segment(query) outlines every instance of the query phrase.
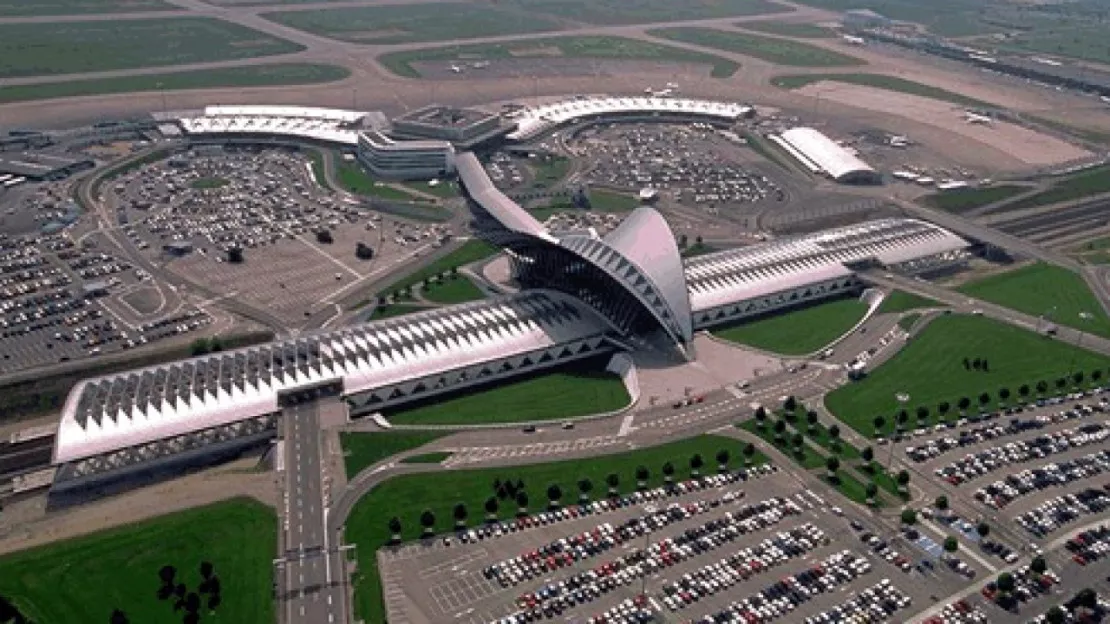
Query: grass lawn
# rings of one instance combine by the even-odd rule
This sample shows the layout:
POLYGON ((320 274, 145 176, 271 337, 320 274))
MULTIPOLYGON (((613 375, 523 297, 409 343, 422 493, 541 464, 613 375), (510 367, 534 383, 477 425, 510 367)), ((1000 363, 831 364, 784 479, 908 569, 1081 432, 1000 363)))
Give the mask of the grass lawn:
POLYGON ((168 66, 192 63, 245 59, 301 51, 303 46, 245 27, 213 18, 166 18, 166 19, 0 24, 0 78, 62 74, 168 66))
POLYGON ((571 165, 571 161, 567 158, 560 156, 551 156, 549 157, 540 157, 529 163, 534 171, 534 186, 540 188, 547 188, 557 183, 566 177, 571 165))
POLYGON ((572 17, 576 21, 600 25, 615 25, 665 22, 780 13, 794 9, 764 0, 688 0, 678 3, 667 0, 638 0, 631 2, 624 0, 503 0, 502 5, 513 6, 525 11, 551 15, 558 18, 572 17))
POLYGON ((772 21, 737 22, 736 26, 748 30, 752 30, 770 34, 790 37, 819 39, 824 38, 833 38, 837 36, 834 31, 815 24, 772 21))
POLYGON ((899 327, 904 331, 909 332, 913 326, 921 316, 919 313, 908 313, 898 320, 899 327))
POLYGON ((1105 165, 1060 178, 1048 189, 1039 193, 1026 197, 1007 206, 1007 210, 1017 210, 1074 200, 1093 195, 1110 192, 1110 165, 1105 165))
POLYGON ((814 83, 824 81, 839 82, 877 88, 951 102, 959 105, 989 108, 996 108, 996 105, 932 86, 892 76, 877 74, 855 73, 851 74, 828 74, 784 75, 776 76, 771 81, 773 85, 787 89, 796 89, 814 83))
POLYGON ((959 213, 1005 200, 1027 191, 1028 187, 1016 185, 998 185, 972 189, 962 189, 938 193, 926 196, 921 201, 928 206, 949 212, 959 213))
POLYGON ((51 16, 97 14, 175 10, 180 8, 162 0, 0 0, 0 17, 51 16))
POLYGON ((822 478, 832 487, 834 487, 846 497, 855 502, 862 504, 866 503, 866 486, 861 482, 850 474, 843 466, 838 470, 835 482, 827 477, 826 473, 822 478))
POLYGON ((641 205, 639 199, 635 196, 598 189, 599 190, 591 190, 589 194, 590 204, 590 209, 595 212, 606 213, 621 213, 630 212, 641 205))
POLYGON ((455 425, 485 423, 507 423, 566 419, 618 410, 628 405, 630 398, 619 377, 603 370, 603 360, 594 360, 593 364, 581 361, 552 371, 543 371, 530 376, 491 384, 459 393, 447 398, 434 397, 423 403, 412 407, 383 411, 388 420, 395 425, 455 425))
POLYGON ((649 30, 648 34, 658 37, 750 56, 781 65, 807 67, 857 66, 866 64, 864 60, 801 42, 701 27, 677 27, 649 30))
POLYGON ((441 463, 451 456, 454 453, 448 452, 432 452, 430 453, 422 454, 410 456, 402 459, 400 463, 409 464, 436 464, 441 463))
POLYGON ((299 63, 279 64, 275 63, 238 67, 121 77, 8 86, 0 89, 0 103, 7 103, 45 99, 126 93, 174 91, 226 87, 253 87, 318 84, 339 81, 347 78, 351 71, 344 67, 330 65, 299 63))
POLYGON ((789 355, 802 355, 816 352, 840 336, 862 319, 867 309, 866 305, 854 297, 826 301, 789 311, 775 311, 764 317, 731 325, 710 329, 712 334, 722 339, 748 345, 771 352, 789 355))
POLYGON ((886 419, 885 431, 891 431, 898 406, 895 394, 903 391, 911 397, 906 409, 912 414, 918 405, 925 405, 934 413, 939 402, 948 401, 952 406, 952 417, 960 397, 968 397, 976 407, 979 393, 989 392, 994 398, 1000 388, 1009 388, 1015 395, 1022 384, 1033 386, 1041 380, 1052 382, 1072 370, 1085 371, 1106 367, 1110 362, 1107 358, 1016 327, 982 317, 951 314, 935 319, 895 356, 863 379, 838 388, 826 396, 826 408, 864 436, 874 437, 873 417, 882 416, 886 419), (990 372, 966 370, 961 362, 966 358, 987 358, 990 372))
POLYGON ((460 193, 457 185, 453 182, 440 180, 437 184, 433 185, 426 182, 405 182, 401 185, 418 192, 433 195, 442 199, 446 199, 458 197, 460 193))
POLYGON ((412 201, 413 196, 375 179, 365 170, 357 160, 351 161, 336 157, 335 161, 336 169, 335 175, 337 180, 344 190, 354 194, 387 200, 402 201, 412 201))
POLYGON ((340 432, 340 441, 344 456, 345 470, 349 480, 364 469, 369 467, 396 454, 423 446, 448 434, 441 432, 398 432, 376 432, 372 433, 356 432, 340 432))
MULTIPOLYGON (((547 506, 546 490, 550 484, 558 484, 563 491, 562 502, 569 505, 577 499, 577 481, 584 478, 592 480, 594 499, 605 496, 607 487, 604 480, 609 473, 617 474, 620 480, 619 491, 628 493, 635 488, 635 468, 641 464, 650 470, 649 484, 654 487, 662 483, 661 466, 670 460, 676 468, 675 479, 685 479, 689 474, 689 458, 700 453, 705 461, 704 473, 711 473, 716 465, 714 457, 718 449, 729 449, 731 456, 730 467, 737 468, 743 464, 743 441, 712 435, 702 435, 675 442, 626 452, 551 463, 399 476, 384 482, 361 499, 353 509, 346 525, 346 538, 357 545, 359 575, 356 580, 355 603, 357 616, 367 622, 385 622, 385 613, 376 563, 376 551, 389 540, 387 521, 395 515, 402 521, 404 539, 416 539, 421 534, 418 519, 424 509, 431 509, 436 517, 436 528, 443 532, 453 525, 452 509, 458 501, 468 505, 470 525, 480 523, 484 516, 483 502, 495 493, 492 484, 496 479, 522 481, 530 499, 530 509, 538 510, 547 506)), ((500 510, 500 517, 511 517, 516 509, 515 503, 503 503, 500 510)), ((753 463, 763 463, 767 458, 758 453, 753 459, 753 463)))
POLYGON ((505 9, 489 4, 454 3, 446 11, 443 4, 423 3, 418 4, 349 7, 302 11, 283 11, 263 13, 264 18, 296 29, 348 42, 379 45, 487 37, 555 31, 562 28, 557 21, 543 16, 505 9))
POLYGON ((216 177, 204 177, 193 181, 190 185, 193 189, 198 189, 202 190, 209 189, 217 189, 225 186, 230 183, 227 179, 216 177))
POLYGON ((956 37, 983 34, 1005 30, 1002 26, 985 22, 980 18, 987 17, 1007 23, 1013 22, 1008 13, 1001 10, 1006 4, 986 5, 966 0, 934 0, 928 3, 915 2, 911 0, 870 0, 865 6, 854 0, 804 0, 800 3, 839 12, 865 7, 892 19, 909 21, 923 24, 932 32, 943 36, 956 37))
POLYGON ((721 250, 704 243, 695 243, 681 250, 682 257, 687 258, 691 258, 716 252, 721 250))
POLYGON ((329 189, 330 185, 327 179, 325 169, 325 154, 318 150, 308 150, 306 152, 310 159, 313 177, 318 186, 324 189, 329 189))
POLYGON ((1036 316, 1045 315, 1055 323, 1075 328, 1104 337, 1110 337, 1110 320, 1082 277, 1066 269, 1043 263, 1035 263, 1024 267, 971 282, 960 287, 959 292, 1036 316), (1081 312, 1089 314, 1090 318, 1086 320, 1080 316, 1081 312))
POLYGON ((403 303, 396 303, 392 304, 382 305, 376 307, 366 320, 371 321, 396 317, 418 312, 431 310, 433 308, 425 306, 405 304, 403 303))
POLYGON ((454 278, 448 278, 440 284, 432 283, 422 288, 421 293, 425 299, 438 303, 453 304, 479 300, 486 297, 485 293, 481 290, 468 278, 464 276, 458 276, 454 278))
POLYGON ((177 570, 177 576, 192 592, 200 582, 199 564, 203 561, 211 562, 221 582, 222 603, 212 617, 202 608, 202 619, 243 624, 268 624, 275 619, 271 596, 272 560, 277 541, 277 522, 274 510, 250 499, 233 499, 6 555, 0 558, 0 594, 11 601, 25 616, 39 623, 96 624, 107 622, 114 608, 123 610, 132 622, 181 622, 181 614, 174 614, 172 602, 158 600, 156 593, 161 584, 158 574, 161 567, 172 564, 177 570))
POLYGON ((884 299, 876 313, 895 313, 924 308, 935 308, 944 307, 944 305, 931 299, 903 291, 898 290, 894 290, 884 299))
POLYGON ((497 43, 428 48, 387 53, 378 57, 378 61, 388 70, 399 76, 417 78, 422 76, 412 64, 416 62, 443 62, 465 60, 529 58, 533 59, 549 57, 554 50, 563 57, 608 60, 644 60, 664 62, 705 64, 712 67, 711 76, 718 78, 731 77, 741 66, 736 62, 716 56, 641 40, 608 36, 564 36, 497 43))
MULTIPOLYGON (((498 253, 499 249, 483 241, 473 239, 468 241, 457 249, 433 261, 409 275, 382 289, 380 293, 391 293, 409 287, 417 287, 423 280, 440 274, 461 266, 489 258, 498 253)), ((450 275, 446 279, 451 280, 450 275)))

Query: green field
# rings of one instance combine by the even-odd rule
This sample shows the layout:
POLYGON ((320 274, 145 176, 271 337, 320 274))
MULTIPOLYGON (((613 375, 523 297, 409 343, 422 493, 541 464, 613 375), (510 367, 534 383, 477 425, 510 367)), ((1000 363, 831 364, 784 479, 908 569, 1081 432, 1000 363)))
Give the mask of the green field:
POLYGON ((935 308, 944 307, 944 305, 928 298, 898 290, 895 290, 888 294, 878 308, 877 313, 895 313, 924 308, 935 308))
POLYGON ((344 457, 344 465, 348 479, 352 479, 362 470, 399 453, 418 448, 446 435, 439 432, 341 432, 339 435, 344 457))
POLYGON ((723 78, 732 76, 740 67, 738 63, 712 55, 690 51, 661 44, 620 37, 598 36, 567 36, 513 41, 505 43, 438 47, 388 53, 378 57, 378 61, 388 70, 400 76, 417 78, 422 76, 412 64, 416 62, 441 62, 465 60, 531 58, 547 58, 554 50, 562 57, 607 60, 640 60, 711 65, 713 77, 723 78))
POLYGON ((1104 337, 1110 337, 1110 320, 1082 277, 1068 270, 1052 265, 1037 263, 1014 270, 981 279, 961 286, 958 290, 968 295, 1036 316, 1044 315, 1055 323, 1071 327, 1104 337), (1090 314, 1090 318, 1084 319, 1080 313, 1090 314))
POLYGON ((273 86, 319 84, 343 80, 350 76, 350 70, 341 66, 296 63, 280 64, 275 63, 240 67, 121 77, 8 86, 0 89, 0 103, 6 103, 55 98, 147 92, 168 92, 193 89, 205 89, 235 87, 245 88, 273 86))
POLYGON ((921 201, 931 207, 958 214, 966 211, 1002 201, 1028 191, 1028 187, 1016 185, 999 185, 980 188, 954 190, 925 196, 921 201))
MULTIPOLYGON (((626 194, 598 189, 589 190, 590 211, 601 213, 623 213, 632 211, 640 205, 638 198, 626 194)), ((556 213, 570 213, 583 212, 583 209, 573 205, 569 198, 555 198, 545 205, 529 209, 529 213, 542 222, 556 213)))
POLYGON ((38 23, 28 24, 0 24, 0 78, 51 75, 178 65, 183 64, 244 59, 301 51, 304 47, 249 28, 212 18, 167 18, 165 19, 38 23))
POLYGON ((433 309, 432 307, 417 305, 413 305, 402 303, 392 303, 394 304, 380 305, 376 307, 366 320, 371 321, 385 319, 433 309))
POLYGON ((277 522, 274 510, 250 499, 233 499, 26 550, 0 557, 0 595, 10 600, 25 616, 38 623, 104 624, 114 609, 124 610, 131 622, 180 622, 182 615, 174 612, 172 601, 160 601, 155 594, 161 585, 158 572, 166 564, 177 568, 177 578, 195 592, 200 580, 199 563, 209 561, 220 580, 222 603, 212 617, 202 607, 202 619, 240 624, 269 624, 275 620, 271 590, 274 551, 277 545, 277 522))
POLYGON ((867 64, 864 60, 801 42, 744 33, 725 31, 701 27, 677 27, 651 30, 647 33, 653 36, 745 55, 757 58, 780 65, 806 67, 824 67, 855 66, 867 64))
POLYGON ((1102 63, 1110 63, 1110 53, 1105 44, 1106 27, 1103 15, 1096 19, 1086 23, 1079 19, 1073 19, 1066 22, 1053 20, 1029 31, 1016 33, 1002 45, 1004 50, 1025 53, 1038 53, 1102 63))
POLYGON ((720 249, 704 243, 694 243, 681 250, 681 254, 683 258, 691 258, 720 251, 720 249))
POLYGON ((435 196, 442 199, 446 199, 458 197, 460 193, 458 186, 454 183, 449 181, 440 181, 436 184, 432 185, 427 182, 417 182, 407 181, 400 185, 418 192, 435 196))
POLYGON ((871 9, 891 19, 909 21, 923 24, 931 31, 942 36, 955 37, 977 35, 1001 31, 1008 28, 985 21, 1011 21, 1012 10, 1005 10, 1006 3, 985 4, 974 0, 934 0, 928 3, 915 2, 911 0, 871 0, 865 4, 852 0, 801 0, 802 4, 839 12, 863 8, 871 9))
POLYGON ((764 0, 688 0, 678 3, 667 0, 638 0, 631 2, 624 0, 502 0, 502 6, 512 6, 529 13, 545 14, 556 18, 601 25, 617 25, 665 22, 780 13, 794 9, 764 0))
POLYGON ((410 456, 402 459, 400 463, 409 464, 436 464, 441 463, 451 456, 454 453, 448 452, 432 452, 428 453, 410 456))
POLYGON ((788 37, 821 39, 822 38, 833 38, 837 36, 834 31, 815 24, 772 21, 751 21, 747 22, 739 22, 734 25, 739 28, 788 37))
POLYGON ((453 425, 524 422, 568 419, 619 410, 629 404, 630 398, 619 377, 603 370, 603 361, 597 361, 592 365, 578 362, 554 371, 542 371, 530 376, 497 382, 445 399, 431 398, 424 404, 396 410, 382 410, 389 421, 396 425, 453 425))
POLYGON ((190 185, 191 188, 201 190, 209 190, 222 188, 230 183, 228 179, 216 177, 205 177, 192 181, 190 185))
POLYGON ((424 299, 441 304, 455 304, 484 299, 486 295, 468 277, 458 276, 454 278, 449 278, 440 283, 430 283, 422 287, 420 292, 424 299))
POLYGON ((796 89, 815 83, 824 81, 845 83, 893 91, 950 102, 955 104, 985 108, 996 108, 996 105, 932 86, 892 76, 877 74, 854 73, 850 74, 828 74, 782 75, 772 78, 771 83, 778 87, 786 89, 796 89))
POLYGON ((449 271, 454 268, 489 258, 498 253, 499 249, 483 241, 475 239, 468 241, 457 249, 441 257, 409 275, 382 289, 380 293, 392 293, 408 287, 416 287, 424 280, 449 271))
MULTIPOLYGON (((355 505, 346 524, 346 541, 357 544, 359 574, 355 589, 356 615, 366 622, 386 622, 376 562, 376 551, 389 540, 388 519, 395 516, 402 521, 404 539, 416 539, 420 534, 419 517, 424 509, 430 509, 436 515, 436 530, 445 531, 453 526, 452 508, 459 501, 467 505, 470 525, 479 524, 484 516, 483 502, 495 493, 492 485, 495 479, 522 481, 529 498, 529 508, 535 511, 546 507, 546 491, 549 485, 557 484, 562 488, 564 505, 577 500, 577 482, 585 477, 593 483, 593 499, 606 496, 606 475, 614 473, 620 477, 620 492, 631 492, 635 487, 635 468, 641 464, 650 470, 649 482, 652 487, 662 484, 661 466, 669 460, 676 467, 676 479, 685 479, 689 474, 689 458, 700 453, 705 461, 704 472, 712 472, 716 464, 714 456, 722 448, 729 449, 731 456, 730 467, 737 468, 743 464, 742 442, 726 437, 703 435, 671 443, 622 453, 551 463, 472 470, 457 470, 395 477, 374 488, 355 505)), ((517 509, 515 503, 503 500, 498 514, 503 518, 512 517, 517 509)), ((753 459, 753 463, 763 463, 767 459, 759 453, 753 459)))
POLYGON ((301 11, 280 11, 261 14, 264 18, 297 29, 334 39, 356 43, 380 45, 500 36, 556 31, 560 29, 559 22, 538 15, 504 9, 488 4, 452 3, 448 10, 444 4, 426 3, 416 4, 351 7, 301 11))
POLYGON ((900 318, 898 322, 899 327, 904 331, 909 332, 914 325, 921 316, 919 313, 909 313, 900 318))
POLYGON ((352 194, 394 201, 413 201, 413 196, 401 190, 396 189, 390 184, 374 179, 362 166, 357 160, 345 160, 341 158, 335 158, 335 176, 337 181, 343 189, 352 194))
POLYGON ((534 163, 529 163, 533 170, 534 174, 534 186, 540 188, 547 188, 563 180, 566 176, 570 169, 571 163, 570 159, 562 156, 539 157, 534 163))
POLYGON ((1110 359, 1016 327, 978 316, 951 315, 936 318, 911 341, 891 360, 873 371, 864 379, 838 388, 826 396, 826 407, 839 418, 865 436, 874 436, 873 418, 883 416, 886 420, 885 431, 890 431, 898 408, 895 393, 903 392, 911 396, 906 408, 912 414, 917 406, 924 405, 935 413, 937 405, 946 401, 953 406, 949 416, 954 416, 957 403, 962 396, 971 399, 973 408, 978 406, 977 396, 984 392, 991 393, 992 405, 1000 388, 1009 388, 1015 397, 1021 384, 1035 385, 1043 379, 1053 386, 1053 381, 1073 371, 1089 371, 1110 365, 1110 359), (962 363, 964 358, 985 358, 990 370, 967 370, 962 363))
POLYGON ((176 10, 180 8, 163 0, 0 0, 0 17, 58 16, 69 15, 105 14, 118 13, 176 10))
POLYGON ((1088 196, 1110 192, 1110 165, 1106 165, 1057 179, 1049 189, 1024 198, 1008 205, 1006 210, 1018 210, 1080 199, 1088 196))
POLYGON ((853 297, 818 303, 791 311, 775 312, 765 317, 750 321, 743 321, 738 324, 710 329, 711 333, 721 339, 752 346, 763 350, 786 355, 802 355, 814 353, 842 335, 863 318, 867 308, 866 304, 853 297))

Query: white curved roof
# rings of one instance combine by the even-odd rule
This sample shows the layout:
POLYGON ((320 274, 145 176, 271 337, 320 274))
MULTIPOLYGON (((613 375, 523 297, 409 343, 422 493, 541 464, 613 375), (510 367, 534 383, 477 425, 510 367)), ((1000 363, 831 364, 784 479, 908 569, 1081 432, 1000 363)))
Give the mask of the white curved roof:
POLYGON ((471 152, 466 152, 456 156, 455 167, 460 180, 470 197, 476 202, 505 228, 515 233, 533 237, 552 243, 557 242, 543 224, 496 188, 478 158, 471 152))
POLYGON ((819 131, 806 127, 796 127, 781 133, 781 139, 835 180, 840 181, 851 175, 876 174, 875 170, 866 163, 819 131))
POLYGON ((377 130, 370 130, 361 133, 367 144, 374 150, 380 152, 408 152, 416 150, 447 151, 453 151, 453 147, 450 141, 426 139, 408 140, 398 141, 377 130))
POLYGON ((697 312, 777 293, 839 277, 846 277, 853 272, 844 264, 874 258, 884 265, 893 265, 918 259, 966 249, 968 242, 949 231, 927 222, 913 219, 883 219, 691 258, 686 262, 685 273, 693 311, 697 312))
POLYGON ((587 306, 562 294, 549 291, 529 291, 517 295, 456 306, 218 354, 78 382, 67 398, 56 438, 53 462, 59 464, 253 418, 278 411, 278 393, 341 378, 347 395, 533 351, 605 333, 609 325, 587 306))
POLYGON ((267 136, 284 136, 354 146, 358 143, 358 130, 347 127, 365 118, 368 113, 335 109, 289 106, 206 106, 202 115, 178 118, 178 124, 185 134, 255 134, 267 136))
POLYGON ((509 140, 524 141, 564 124, 586 118, 608 115, 635 113, 664 113, 706 117, 725 122, 735 122, 751 111, 751 107, 742 104, 683 98, 659 97, 601 97, 569 100, 522 109, 515 114, 517 129, 508 135, 509 140))

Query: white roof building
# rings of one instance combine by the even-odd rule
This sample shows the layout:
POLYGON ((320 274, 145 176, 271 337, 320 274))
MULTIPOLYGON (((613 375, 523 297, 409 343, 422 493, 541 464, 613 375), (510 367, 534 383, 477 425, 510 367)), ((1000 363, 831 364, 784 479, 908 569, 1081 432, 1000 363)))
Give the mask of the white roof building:
POLYGON ((358 124, 370 113, 353 111, 310 107, 254 105, 246 106, 229 106, 213 105, 205 107, 201 115, 181 117, 177 119, 178 124, 186 135, 256 135, 269 137, 278 136, 312 140, 355 147, 358 143, 358 124))
POLYGON ((655 97, 599 97, 595 98, 574 99, 523 109, 515 113, 517 129, 508 135, 509 140, 526 141, 565 124, 592 118, 641 114, 663 114, 705 118, 710 120, 727 123, 734 123, 752 112, 752 107, 742 104, 683 98, 655 97))
POLYGON ((840 145, 819 131, 806 127, 797 127, 786 131, 777 137, 771 137, 781 146, 810 170, 823 173, 838 182, 849 183, 881 183, 881 175, 850 151, 840 145))

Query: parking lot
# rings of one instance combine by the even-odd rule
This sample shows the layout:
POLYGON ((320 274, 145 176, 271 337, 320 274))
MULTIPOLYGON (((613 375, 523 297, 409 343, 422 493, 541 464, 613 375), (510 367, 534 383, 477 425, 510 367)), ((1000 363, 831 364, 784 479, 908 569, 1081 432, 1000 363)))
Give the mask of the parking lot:
POLYGON ((699 208, 712 216, 748 204, 786 201, 786 193, 765 171, 754 152, 746 148, 745 140, 730 131, 723 131, 703 123, 686 124, 615 124, 591 126, 578 132, 569 144, 569 149, 590 159, 589 168, 583 179, 588 183, 637 191, 649 187, 675 204, 699 208))
POLYGON ((827 621, 865 612, 895 622, 966 583, 965 578, 943 566, 915 567, 919 557, 900 535, 892 535, 879 523, 835 506, 838 501, 806 490, 790 475, 779 471, 747 478, 716 476, 700 487, 688 482, 647 492, 623 505, 593 503, 589 513, 572 506, 557 514, 535 514, 526 520, 504 521, 482 531, 472 531, 378 552, 391 622, 529 622, 533 621, 634 622, 657 616, 666 621, 746 621, 746 613, 761 614, 765 621, 827 621))
POLYGON ((293 325, 354 289, 356 284, 389 271, 443 244, 453 234, 449 226, 412 223, 368 211, 358 200, 320 188, 311 174, 309 157, 295 150, 206 146, 146 166, 112 181, 107 199, 128 242, 163 267, 219 293, 263 307, 293 325), (359 242, 373 250, 370 258, 355 255, 359 242), (240 249, 243 261, 232 261, 229 250, 240 249))

